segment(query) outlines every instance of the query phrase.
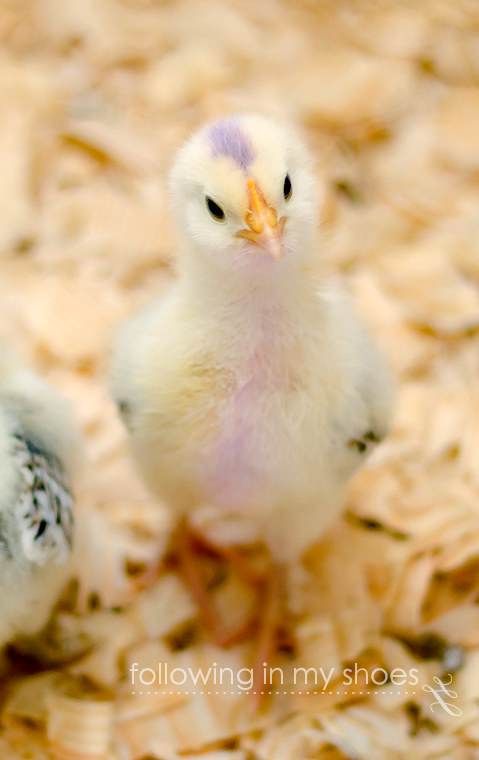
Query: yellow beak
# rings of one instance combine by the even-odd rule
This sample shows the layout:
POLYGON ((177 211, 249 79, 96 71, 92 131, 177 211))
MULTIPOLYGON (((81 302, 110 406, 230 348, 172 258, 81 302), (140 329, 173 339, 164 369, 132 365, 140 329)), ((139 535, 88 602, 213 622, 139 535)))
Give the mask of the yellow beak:
POLYGON ((277 221, 277 215, 275 209, 267 205, 264 197, 259 187, 257 187, 254 178, 249 178, 248 184, 249 208, 245 219, 248 229, 244 229, 235 234, 239 237, 243 237, 249 240, 276 259, 280 259, 282 254, 281 245, 281 237, 283 228, 285 221, 284 217, 277 221))

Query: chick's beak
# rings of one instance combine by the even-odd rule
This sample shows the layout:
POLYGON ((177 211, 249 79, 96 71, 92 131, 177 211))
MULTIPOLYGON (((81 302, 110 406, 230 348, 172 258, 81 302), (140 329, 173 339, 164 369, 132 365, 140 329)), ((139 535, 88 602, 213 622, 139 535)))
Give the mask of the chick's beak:
POLYGON ((248 229, 243 229, 235 234, 239 237, 243 237, 249 240, 276 259, 280 259, 282 254, 281 243, 282 232, 285 221, 284 217, 278 221, 275 209, 268 205, 259 187, 257 187, 254 178, 249 178, 248 184, 249 208, 245 219, 248 229))

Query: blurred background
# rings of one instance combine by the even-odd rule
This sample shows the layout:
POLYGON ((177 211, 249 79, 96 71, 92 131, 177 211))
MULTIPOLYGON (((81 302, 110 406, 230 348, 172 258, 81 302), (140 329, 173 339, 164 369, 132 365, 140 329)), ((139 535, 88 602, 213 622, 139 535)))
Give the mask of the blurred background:
MULTIPOLYGON (((104 673, 105 651, 78 670, 121 692, 119 652, 143 639, 118 613, 119 605, 136 604, 128 569, 153 557, 162 539, 163 516, 136 479, 127 455, 123 432, 107 394, 108 351, 116 325, 174 277, 175 235, 168 207, 166 180, 172 157, 184 138, 202 122, 237 110, 257 111, 294 122, 304 131, 326 190, 321 209, 321 255, 340 274, 399 379, 394 430, 376 458, 352 483, 345 517, 312 556, 311 567, 318 577, 300 633, 300 662, 339 665, 373 650, 375 661, 391 666, 420 666, 421 683, 455 669, 462 718, 431 714, 427 694, 401 695, 389 702, 374 695, 350 706, 351 695, 305 708, 281 735, 272 717, 262 737, 222 751, 221 758, 448 758, 475 758, 479 750, 479 504, 479 7, 475 0, 381 0, 36 0, 0 0, 0 334, 74 402, 87 437, 87 463, 79 485, 79 544, 82 554, 77 603, 83 625, 94 639, 103 630, 125 630, 104 673), (292 750, 277 754, 285 735, 292 750), (92 612, 92 595, 105 610, 92 612)), ((186 711, 174 733, 160 705, 141 711, 141 731, 127 710, 119 758, 176 757, 175 752, 226 739, 236 731, 209 705, 210 724, 193 727, 186 711)), ((8 722, 0 741, 1 757, 17 758, 21 742, 40 758, 41 733, 8 722)), ((206 710, 195 702, 180 709, 206 710)), ((18 706, 10 713, 25 718, 18 706)))

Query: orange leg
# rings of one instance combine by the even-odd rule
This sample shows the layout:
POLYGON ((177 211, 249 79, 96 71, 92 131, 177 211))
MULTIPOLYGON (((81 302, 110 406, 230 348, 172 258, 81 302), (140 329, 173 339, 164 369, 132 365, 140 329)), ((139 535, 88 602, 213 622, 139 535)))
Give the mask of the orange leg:
POLYGON ((247 584, 254 587, 263 585, 265 578, 265 572, 253 566, 252 562, 243 549, 233 546, 217 544, 212 541, 206 536, 204 536, 192 529, 188 528, 191 534, 193 541, 201 547, 205 548, 222 559, 230 566, 234 568, 247 584))
MULTIPOLYGON (((185 517, 180 523, 176 531, 173 541, 173 554, 178 559, 183 559, 180 563, 182 571, 196 599, 198 599, 198 591, 199 579, 194 576, 200 573, 199 563, 196 558, 198 554, 209 554, 222 560, 230 567, 236 570, 243 580, 252 587, 262 587, 265 575, 264 571, 255 568, 244 550, 235 546, 225 546, 215 543, 189 525, 185 517), (193 574, 194 565, 197 569, 193 574)), ((150 565, 133 580, 136 590, 140 591, 154 584, 160 574, 165 567, 165 560, 163 557, 150 565)), ((203 604, 203 599, 197 603, 203 604)))
POLYGON ((293 639, 287 621, 287 607, 285 597, 285 586, 283 568, 277 565, 273 565, 265 587, 263 610, 261 618, 261 623, 258 635, 253 664, 253 687, 252 704, 253 710, 257 710, 264 701, 264 692, 270 688, 269 683, 264 683, 264 667, 268 668, 277 651, 279 645, 289 647, 293 646, 293 639))
MULTIPOLYGON (((284 572, 283 568, 274 563, 265 552, 261 555, 249 556, 242 548, 217 545, 190 527, 186 518, 179 524, 174 540, 174 554, 178 568, 197 605, 201 622, 215 644, 224 649, 252 635, 256 637, 253 665, 253 683, 252 708, 257 710, 264 701, 262 693, 268 689, 268 684, 264 684, 264 662, 269 665, 279 647, 292 647, 293 643, 286 612, 284 572), (256 611, 236 628, 228 629, 218 612, 204 576, 204 555, 209 555, 221 560, 234 569, 245 582, 257 590, 258 600, 256 611)), ((162 566, 158 563, 144 574, 141 579, 144 584, 146 577, 150 583, 154 581, 162 566)))
MULTIPOLYGON (((227 647, 247 637, 253 629, 255 624, 255 616, 248 619, 235 629, 228 630, 220 618, 203 577, 201 564, 198 560, 198 546, 204 547, 234 566, 238 567, 239 571, 246 581, 251 583, 253 576, 247 577, 247 561, 241 556, 241 552, 233 548, 216 547, 193 531, 184 519, 180 525, 177 534, 177 555, 180 570, 196 602, 204 626, 217 646, 227 647)), ((257 581, 256 575, 254 576, 255 584, 257 581)))

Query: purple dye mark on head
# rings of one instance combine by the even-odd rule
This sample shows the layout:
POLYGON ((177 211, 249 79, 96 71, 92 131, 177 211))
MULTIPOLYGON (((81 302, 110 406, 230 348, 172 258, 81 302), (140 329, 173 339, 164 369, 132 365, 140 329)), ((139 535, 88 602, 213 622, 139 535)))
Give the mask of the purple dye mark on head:
POLYGON ((241 169, 246 170, 249 164, 252 162, 254 155, 250 139, 247 135, 241 128, 236 120, 232 118, 225 118, 212 125, 208 131, 208 137, 211 145, 212 153, 214 157, 222 155, 231 157, 241 169))

